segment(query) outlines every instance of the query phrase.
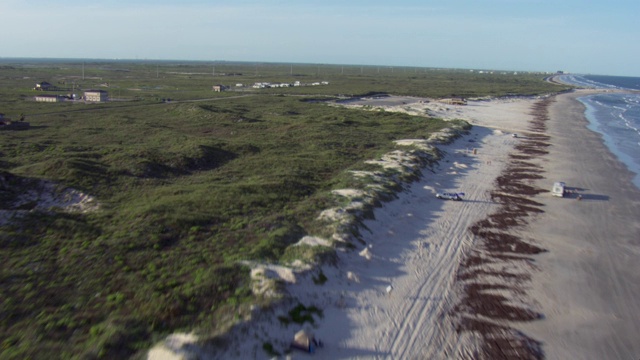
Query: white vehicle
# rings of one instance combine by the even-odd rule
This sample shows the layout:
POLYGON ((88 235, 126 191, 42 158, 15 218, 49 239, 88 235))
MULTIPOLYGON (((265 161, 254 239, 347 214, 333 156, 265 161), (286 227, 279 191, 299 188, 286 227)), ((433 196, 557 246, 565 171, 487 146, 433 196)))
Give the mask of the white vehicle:
POLYGON ((462 199, 461 195, 462 196, 464 196, 464 193, 450 193, 444 192, 442 193, 438 193, 436 194, 436 198, 440 199, 447 200, 461 201, 462 199))
POLYGON ((566 192, 565 188, 566 186, 567 185, 563 182, 555 182, 554 184, 551 192, 553 196, 562 197, 564 197, 566 192))

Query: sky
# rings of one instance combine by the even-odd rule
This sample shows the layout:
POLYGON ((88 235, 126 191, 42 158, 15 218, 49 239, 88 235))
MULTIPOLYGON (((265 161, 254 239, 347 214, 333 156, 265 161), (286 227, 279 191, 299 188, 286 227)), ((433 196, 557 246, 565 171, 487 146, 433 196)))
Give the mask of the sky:
POLYGON ((490 70, 567 72, 585 74, 640 76, 640 1, 634 0, 387 0, 219 0, 104 0, 100 1, 0 0, 0 57, 124 59, 235 61, 435 67, 490 70))

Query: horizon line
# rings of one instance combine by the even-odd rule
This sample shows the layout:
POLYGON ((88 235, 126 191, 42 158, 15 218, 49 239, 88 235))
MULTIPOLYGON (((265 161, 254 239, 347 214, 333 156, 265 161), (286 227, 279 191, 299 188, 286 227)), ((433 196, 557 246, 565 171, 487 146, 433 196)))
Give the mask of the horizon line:
MULTIPOLYGON (((397 68, 416 68, 442 70, 483 71, 529 73, 552 74, 558 73, 563 70, 550 71, 536 70, 521 70, 473 67, 461 68, 437 66, 396 65, 380 64, 356 64, 340 63, 318 62, 299 62, 277 61, 239 60, 223 60, 219 59, 215 60, 166 59, 158 59, 146 58, 142 59, 136 58, 93 58, 89 57, 85 58, 79 57, 31 57, 27 56, 21 57, 14 57, 0 56, 0 61, 11 60, 72 60, 79 61, 88 60, 96 62, 182 62, 205 63, 237 63, 260 64, 315 65, 316 66, 322 65, 331 66, 376 67, 397 68)), ((563 74, 570 74, 568 71, 563 74)))

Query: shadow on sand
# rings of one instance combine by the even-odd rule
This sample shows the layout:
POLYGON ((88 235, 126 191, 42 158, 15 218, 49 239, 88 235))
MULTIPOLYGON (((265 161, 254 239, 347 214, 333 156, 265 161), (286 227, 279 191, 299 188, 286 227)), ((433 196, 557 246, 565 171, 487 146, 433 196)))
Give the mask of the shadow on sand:
POLYGON ((610 197, 607 195, 596 194, 574 193, 570 193, 566 195, 565 194, 565 198, 573 199, 583 201, 609 201, 610 197))
POLYGON ((610 197, 607 195, 583 193, 589 190, 584 188, 574 187, 565 187, 566 192, 564 198, 574 199, 583 201, 587 200, 588 201, 610 201, 610 197))

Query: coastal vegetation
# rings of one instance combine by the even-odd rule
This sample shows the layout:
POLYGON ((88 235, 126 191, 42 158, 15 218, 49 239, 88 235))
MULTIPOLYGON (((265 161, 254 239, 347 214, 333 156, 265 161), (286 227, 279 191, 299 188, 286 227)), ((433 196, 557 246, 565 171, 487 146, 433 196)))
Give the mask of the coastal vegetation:
MULTIPOLYGON (((543 81, 544 75, 433 69, 290 64, 60 61, 0 63, 0 113, 13 118, 23 117, 32 125, 29 130, 0 132, 0 210, 14 217, 0 219, 0 284, 2 296, 0 311, 1 358, 44 358, 56 353, 61 358, 123 358, 141 355, 152 343, 177 330, 217 334, 245 316, 252 304, 269 302, 253 294, 246 260, 284 264, 301 258, 307 261, 322 258, 322 252, 290 247, 305 235, 329 236, 318 216, 322 210, 338 205, 333 189, 362 187, 349 171, 378 169, 367 162, 397 148, 394 140, 427 137, 452 125, 440 119, 328 106, 327 101, 346 97, 386 93, 436 98, 537 95, 566 89, 543 81), (45 182, 76 190, 95 199, 93 211, 67 212, 55 207, 39 211, 35 201, 23 201, 24 194, 40 190, 45 182), (97 88, 107 90, 113 102, 87 104, 83 102, 40 103, 32 101, 34 84, 45 80, 56 86, 59 95, 97 88), (247 86, 257 82, 296 82, 328 81, 329 85, 258 89, 247 86), (212 92, 213 84, 226 84, 232 91, 212 92)), ((284 321, 312 321, 322 310, 300 305, 284 321)), ((316 281, 319 287, 327 278, 320 272, 316 281)))

